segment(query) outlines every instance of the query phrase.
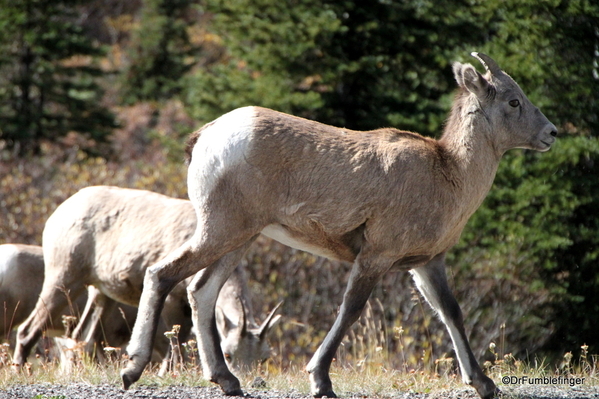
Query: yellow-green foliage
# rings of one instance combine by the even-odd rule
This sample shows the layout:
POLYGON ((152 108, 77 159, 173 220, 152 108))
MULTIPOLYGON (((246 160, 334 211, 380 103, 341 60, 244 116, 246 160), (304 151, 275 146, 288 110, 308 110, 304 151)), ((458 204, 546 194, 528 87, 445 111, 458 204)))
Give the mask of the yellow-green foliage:
POLYGON ((91 185, 111 185, 150 190, 176 197, 186 197, 186 167, 182 164, 175 164, 162 160, 153 164, 134 161, 116 163, 107 161, 102 158, 88 158, 83 153, 74 151, 63 154, 57 153, 53 146, 40 156, 33 159, 4 160, 0 169, 0 188, 2 195, 0 202, 0 243, 18 243, 41 244, 41 234, 45 221, 58 205, 82 188, 91 185))

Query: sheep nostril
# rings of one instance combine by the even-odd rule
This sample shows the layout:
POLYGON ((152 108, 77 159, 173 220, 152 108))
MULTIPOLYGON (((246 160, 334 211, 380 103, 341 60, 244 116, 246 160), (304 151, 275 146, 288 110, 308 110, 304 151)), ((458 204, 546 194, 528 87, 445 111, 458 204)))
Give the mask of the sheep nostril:
POLYGON ((558 133, 556 130, 552 130, 550 133, 551 136, 556 137, 558 133))

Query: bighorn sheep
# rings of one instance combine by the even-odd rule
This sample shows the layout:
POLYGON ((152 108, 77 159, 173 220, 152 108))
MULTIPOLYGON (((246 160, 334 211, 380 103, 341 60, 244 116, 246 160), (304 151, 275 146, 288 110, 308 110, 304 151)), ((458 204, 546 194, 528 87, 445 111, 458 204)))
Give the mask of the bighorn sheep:
POLYGON ((247 371, 270 357, 270 348, 266 339, 269 331, 280 319, 280 315, 275 315, 282 302, 277 305, 269 314, 262 324, 258 326, 255 320, 249 293, 246 271, 242 267, 237 267, 221 289, 216 304, 216 317, 218 333, 220 338, 220 345, 227 363, 231 369, 247 371))
POLYGON ((146 271, 138 318, 128 347, 129 361, 121 375, 125 389, 138 380, 149 359, 151 340, 166 295, 177 283, 201 270, 188 286, 193 321, 200 334, 199 350, 205 376, 219 385, 228 396, 242 394, 239 381, 227 368, 215 334, 214 307, 219 290, 251 242, 261 233, 290 246, 335 259, 355 262, 336 321, 307 366, 314 397, 335 396, 329 374, 331 362, 346 331, 358 318, 374 286, 389 268, 410 270, 418 288, 446 325, 456 351, 464 382, 473 385, 483 399, 494 396, 497 388, 491 379, 484 375, 469 346, 460 309, 447 283, 445 271, 445 254, 458 240, 467 221, 479 206, 490 189, 502 154, 513 147, 547 152, 555 141, 556 127, 530 102, 516 83, 487 55, 472 53, 487 69, 485 77, 469 64, 454 63, 453 70, 459 89, 442 137, 438 140, 391 128, 362 132, 329 126, 258 107, 247 107, 235 110, 206 125, 192 135, 188 144, 188 154, 192 155, 188 173, 188 190, 198 218, 198 228, 190 240, 146 271))
MULTIPOLYGON (((45 278, 43 288, 35 308, 25 322, 18 329, 14 360, 17 367, 24 363, 32 347, 38 339, 47 320, 60 313, 66 305, 66 299, 62 291, 67 289, 73 297, 79 296, 89 284, 100 290, 94 293, 96 309, 86 307, 81 322, 73 334, 76 338, 82 335, 85 327, 88 331, 84 336, 93 337, 102 314, 109 313, 118 302, 137 307, 142 289, 142 284, 146 268, 157 261, 189 239, 196 229, 196 216, 190 201, 172 198, 147 191, 104 186, 83 188, 60 205, 47 221, 43 234, 43 254, 45 261, 45 278)), ((187 298, 186 283, 180 284, 165 298, 166 304, 162 317, 168 327, 177 324, 181 326, 180 334, 185 340, 191 329, 190 309, 187 298)), ((266 331, 278 320, 272 312, 266 320, 266 331)), ((256 338, 251 334, 246 334, 243 338, 249 340, 256 338)), ((252 362, 254 357, 241 361, 252 362)))

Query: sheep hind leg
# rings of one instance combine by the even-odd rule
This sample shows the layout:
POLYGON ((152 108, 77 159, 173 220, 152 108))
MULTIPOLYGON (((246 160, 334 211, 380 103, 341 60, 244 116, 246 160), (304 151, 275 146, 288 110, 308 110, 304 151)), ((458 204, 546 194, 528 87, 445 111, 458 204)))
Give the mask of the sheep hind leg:
POLYGON ((227 254, 201 272, 196 275, 188 287, 188 296, 192 311, 192 318, 197 333, 199 356, 201 360, 204 377, 215 383, 219 384, 226 396, 244 396, 239 380, 232 373, 227 366, 220 345, 220 341, 217 330, 215 315, 215 306, 220 290, 242 258, 245 252, 255 238, 252 238, 239 248, 227 254))
POLYGON ((154 338, 166 297, 175 285, 196 271, 196 265, 194 265, 195 251, 192 243, 188 241, 161 261, 147 269, 145 274, 142 294, 139 303, 138 313, 127 350, 129 357, 127 366, 120 372, 124 389, 128 388, 141 377, 142 372, 151 359, 154 338))
POLYGON ((125 390, 139 379, 146 365, 150 362, 151 358, 153 343, 162 310, 167 296, 174 286, 186 278, 202 270, 247 241, 256 234, 245 231, 236 231, 237 234, 231 234, 232 229, 225 229, 231 226, 219 226, 215 229, 208 224, 198 227, 198 231, 202 232, 188 241, 161 261, 146 270, 143 289, 139 304, 138 314, 127 350, 129 357, 127 365, 120 373, 125 390), (203 234, 207 231, 212 231, 212 234, 203 234))
POLYGON ((84 330, 89 326, 95 324, 94 313, 96 310, 98 301, 101 301, 101 296, 103 295, 97 288, 90 284, 87 288, 87 298, 85 306, 77 325, 71 334, 70 338, 76 340, 80 340, 84 334, 84 330))
POLYGON ((68 304, 67 292, 65 286, 69 289, 68 294, 75 298, 79 296, 84 289, 84 285, 66 284, 62 283, 67 280, 59 276, 54 279, 48 279, 44 284, 42 291, 34 309, 27 319, 19 327, 17 331, 17 340, 13 359, 14 369, 18 371, 24 364, 32 349, 42 335, 42 331, 47 328, 49 323, 56 319, 68 304))
POLYGON ((103 342, 108 345, 107 337, 103 336, 101 321, 103 314, 111 314, 112 310, 116 307, 116 302, 104 294, 96 287, 91 285, 87 287, 88 297, 84 311, 79 322, 70 337, 76 341, 81 341, 85 342, 85 352, 90 356, 95 355, 100 360, 104 359, 103 349, 97 345, 103 342))

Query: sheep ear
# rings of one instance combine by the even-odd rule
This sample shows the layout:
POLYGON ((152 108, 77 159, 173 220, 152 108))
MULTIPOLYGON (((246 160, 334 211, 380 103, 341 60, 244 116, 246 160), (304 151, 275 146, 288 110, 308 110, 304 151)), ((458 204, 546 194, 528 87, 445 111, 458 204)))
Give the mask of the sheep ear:
POLYGON ((464 81, 462 73, 462 70, 463 64, 459 62, 455 62, 452 67, 454 75, 454 77, 456 81, 460 87, 464 87, 464 81))
POLYGON ((235 327, 230 319, 225 315, 223 310, 219 306, 215 306, 215 316, 216 320, 217 330, 221 339, 221 340, 225 338, 234 327, 235 327))
POLYGON ((461 86, 466 88, 467 90, 476 95, 479 99, 483 99, 487 97, 490 88, 490 84, 472 65, 468 64, 461 64, 458 72, 456 74, 455 63, 454 66, 454 72, 456 75, 456 79, 461 86))

